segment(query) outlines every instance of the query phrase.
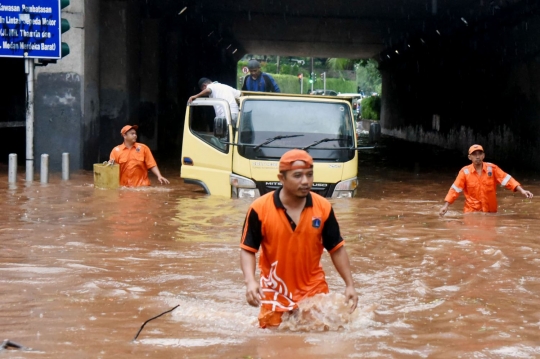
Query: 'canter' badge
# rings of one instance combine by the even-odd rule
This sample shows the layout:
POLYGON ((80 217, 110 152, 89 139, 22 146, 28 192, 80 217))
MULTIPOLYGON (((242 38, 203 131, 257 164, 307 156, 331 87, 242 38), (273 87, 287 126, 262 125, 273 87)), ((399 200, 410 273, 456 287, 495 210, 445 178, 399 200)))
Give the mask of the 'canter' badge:
POLYGON ((321 224, 321 219, 318 217, 312 217, 312 226, 315 228, 320 228, 321 224))

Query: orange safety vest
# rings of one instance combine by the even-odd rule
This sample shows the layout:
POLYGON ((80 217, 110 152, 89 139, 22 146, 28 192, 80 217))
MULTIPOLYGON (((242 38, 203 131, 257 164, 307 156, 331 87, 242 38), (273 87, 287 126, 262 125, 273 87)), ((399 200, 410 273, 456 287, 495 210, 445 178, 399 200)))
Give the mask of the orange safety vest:
POLYGON ((520 184, 509 175, 503 171, 495 164, 484 162, 481 175, 478 174, 473 164, 463 167, 460 171, 456 179, 445 198, 445 201, 451 204, 456 200, 461 192, 464 192, 465 200, 464 212, 497 212, 496 185, 498 183, 510 190, 515 191, 520 184))

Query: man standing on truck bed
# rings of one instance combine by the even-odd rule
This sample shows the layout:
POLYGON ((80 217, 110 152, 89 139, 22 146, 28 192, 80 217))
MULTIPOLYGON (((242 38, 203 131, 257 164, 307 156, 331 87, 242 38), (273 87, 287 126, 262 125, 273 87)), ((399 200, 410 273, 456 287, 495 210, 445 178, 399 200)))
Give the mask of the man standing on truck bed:
POLYGON ((158 180, 162 185, 171 183, 161 175, 150 149, 146 145, 136 142, 137 136, 136 132, 138 125, 126 125, 120 130, 124 140, 123 144, 114 147, 111 152, 109 162, 114 162, 120 164, 120 185, 129 187, 150 186, 150 181, 148 177, 148 170, 152 171, 156 176, 158 180))
POLYGON ((249 208, 244 224, 240 247, 241 251, 240 261, 246 285, 246 299, 251 306, 260 306, 259 323, 262 328, 279 326, 283 312, 295 310, 299 301, 317 294, 329 292, 323 269, 320 263, 324 248, 328 251, 336 269, 346 284, 345 293, 347 303, 351 302, 350 313, 354 311, 358 302, 358 296, 354 288, 349 260, 331 204, 324 198, 310 191, 313 184, 313 158, 305 151, 296 149, 287 152, 280 158, 278 179, 282 182, 282 187, 255 200, 249 208), (259 248, 260 281, 255 278, 256 259, 255 254, 259 248))
MULTIPOLYGON (((229 104, 232 120, 236 121, 239 111, 238 105, 236 99, 240 97, 241 92, 227 85, 222 84, 217 81, 213 82, 209 79, 204 77, 199 80, 198 85, 201 90, 199 94, 192 96, 188 99, 188 103, 191 103, 194 99, 205 96, 212 98, 225 99, 229 104)), ((225 109, 221 106, 213 106, 216 113, 216 117, 226 118, 225 115, 225 109)))
POLYGON ((273 92, 280 93, 280 89, 273 77, 270 75, 261 71, 260 68, 260 63, 256 60, 253 59, 248 62, 247 66, 251 75, 246 76, 242 88, 243 91, 269 92, 273 92))

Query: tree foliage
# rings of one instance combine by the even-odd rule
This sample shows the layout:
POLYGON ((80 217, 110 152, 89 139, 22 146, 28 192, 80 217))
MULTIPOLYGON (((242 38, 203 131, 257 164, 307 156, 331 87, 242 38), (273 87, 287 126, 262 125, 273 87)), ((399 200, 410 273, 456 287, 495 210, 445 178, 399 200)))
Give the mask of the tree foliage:
POLYGON ((355 60, 351 59, 341 58, 328 58, 326 62, 327 68, 331 70, 339 71, 346 70, 353 70, 355 65, 355 60))
POLYGON ((367 95, 369 95, 374 92, 380 94, 382 90, 382 82, 381 75, 378 69, 378 64, 375 60, 371 59, 361 60, 357 63, 356 70, 357 78, 357 82, 359 89, 367 95))
POLYGON ((380 119, 381 105, 381 100, 379 96, 369 96, 361 100, 361 115, 363 119, 378 120, 380 119))

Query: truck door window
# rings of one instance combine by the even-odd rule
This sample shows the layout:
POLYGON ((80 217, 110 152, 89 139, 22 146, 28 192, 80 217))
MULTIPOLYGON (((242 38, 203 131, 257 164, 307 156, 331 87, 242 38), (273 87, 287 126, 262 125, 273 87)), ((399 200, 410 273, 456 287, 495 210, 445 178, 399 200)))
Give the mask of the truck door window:
POLYGON ((189 126, 191 132, 197 137, 204 142, 222 152, 228 153, 229 146, 223 143, 229 140, 228 138, 220 139, 214 136, 214 119, 216 115, 214 107, 210 106, 189 106, 190 111, 189 126))

